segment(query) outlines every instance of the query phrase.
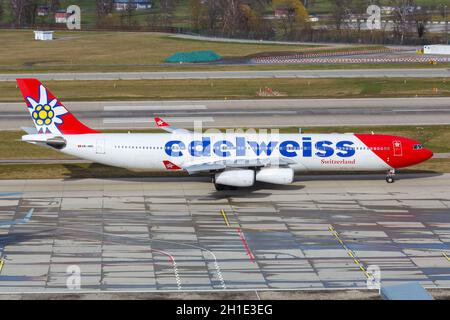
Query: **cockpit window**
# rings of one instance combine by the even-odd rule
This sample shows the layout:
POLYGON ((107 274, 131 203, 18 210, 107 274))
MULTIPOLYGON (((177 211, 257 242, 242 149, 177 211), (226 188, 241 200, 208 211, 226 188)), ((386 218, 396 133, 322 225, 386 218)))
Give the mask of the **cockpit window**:
POLYGON ((419 150, 424 148, 423 147, 421 144, 417 144, 413 146, 414 151, 415 150, 419 150))

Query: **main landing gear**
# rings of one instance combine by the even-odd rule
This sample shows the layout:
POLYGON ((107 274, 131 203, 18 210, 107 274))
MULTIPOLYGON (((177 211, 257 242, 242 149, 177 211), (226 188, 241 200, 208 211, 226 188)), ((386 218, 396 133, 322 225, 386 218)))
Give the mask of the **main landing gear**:
POLYGON ((386 178, 386 182, 391 184, 395 182, 395 169, 390 169, 392 170, 389 170, 387 175, 386 178))

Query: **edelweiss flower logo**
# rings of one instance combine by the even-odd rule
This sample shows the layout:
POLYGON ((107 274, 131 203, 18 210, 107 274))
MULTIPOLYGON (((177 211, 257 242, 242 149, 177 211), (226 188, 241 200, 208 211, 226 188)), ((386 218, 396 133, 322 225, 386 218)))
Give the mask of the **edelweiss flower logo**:
POLYGON ((55 98, 48 102, 48 97, 47 90, 40 84, 39 91, 39 100, 37 101, 30 97, 27 97, 27 100, 30 105, 28 106, 31 115, 40 134, 41 133, 61 133, 56 124, 62 124, 63 120, 59 117, 69 112, 62 106, 58 104, 58 100, 55 98))

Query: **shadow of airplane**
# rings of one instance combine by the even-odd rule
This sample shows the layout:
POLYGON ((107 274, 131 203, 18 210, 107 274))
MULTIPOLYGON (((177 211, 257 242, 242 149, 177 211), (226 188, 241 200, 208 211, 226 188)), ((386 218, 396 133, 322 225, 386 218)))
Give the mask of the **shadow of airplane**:
POLYGON ((31 218, 34 211, 34 207, 27 212, 27 213, 24 218, 20 219, 13 220, 9 221, 0 221, 0 228, 4 227, 8 227, 12 225, 16 225, 28 223, 31 218))
MULTIPOLYGON (((67 180, 96 179, 117 180, 140 181, 144 178, 149 178, 153 182, 158 182, 167 181, 168 178, 178 179, 211 183, 210 174, 198 174, 194 176, 190 176, 186 173, 176 172, 162 172, 140 171, 134 171, 123 168, 108 166, 96 163, 92 163, 87 165, 85 164, 65 164, 64 166, 68 173, 63 179, 67 180)), ((339 180, 345 181, 350 180, 384 180, 387 173, 381 172, 309 172, 306 174, 297 174, 295 178, 295 182, 308 181, 316 181, 339 180)), ((414 170, 406 169, 400 170, 396 176, 396 180, 400 180, 435 177, 444 174, 438 172, 426 170, 414 170)), ((264 189, 265 190, 299 190, 304 186, 288 185, 275 185, 264 183, 258 183, 254 186, 249 188, 240 188, 239 191, 248 193, 264 189)), ((233 192, 233 190, 224 190, 216 193, 220 194, 224 192, 233 192)))
POLYGON ((231 198, 229 197, 238 198, 264 198, 272 195, 274 193, 266 192, 258 192, 263 190, 265 191, 276 190, 281 191, 285 190, 290 191, 295 191, 303 189, 305 187, 302 185, 279 185, 264 183, 260 183, 258 182, 252 187, 227 190, 215 191, 209 194, 208 198, 220 199, 231 198))

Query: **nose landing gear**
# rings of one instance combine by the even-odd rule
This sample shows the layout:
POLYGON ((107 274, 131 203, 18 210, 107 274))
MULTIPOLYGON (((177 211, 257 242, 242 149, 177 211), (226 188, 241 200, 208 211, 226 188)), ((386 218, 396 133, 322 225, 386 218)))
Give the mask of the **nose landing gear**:
POLYGON ((391 184, 395 182, 395 169, 390 169, 392 170, 389 170, 387 175, 386 178, 386 182, 391 184))

